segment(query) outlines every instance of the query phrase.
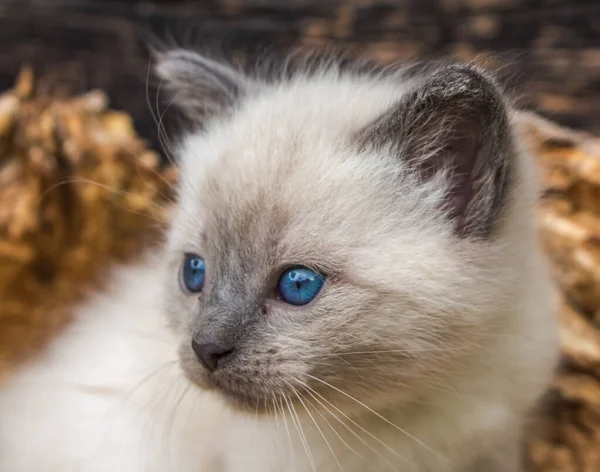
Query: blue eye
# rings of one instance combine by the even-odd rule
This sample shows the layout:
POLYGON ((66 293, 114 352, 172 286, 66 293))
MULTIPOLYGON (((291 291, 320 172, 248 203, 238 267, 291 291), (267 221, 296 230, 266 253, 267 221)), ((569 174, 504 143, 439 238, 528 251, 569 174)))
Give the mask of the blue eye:
POLYGON ((189 253, 185 258, 182 269, 181 282, 189 292, 199 292, 203 289, 205 277, 205 263, 203 259, 198 256, 189 253))
POLYGON ((320 292, 324 284, 325 278, 320 274, 310 269, 303 267, 295 267, 284 272, 279 279, 278 290, 279 297, 285 302, 297 306, 305 305, 312 301, 320 292))

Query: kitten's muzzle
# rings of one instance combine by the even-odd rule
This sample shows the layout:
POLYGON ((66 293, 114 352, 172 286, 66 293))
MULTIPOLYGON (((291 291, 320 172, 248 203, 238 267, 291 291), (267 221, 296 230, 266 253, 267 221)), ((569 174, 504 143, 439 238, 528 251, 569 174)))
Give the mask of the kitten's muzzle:
POLYGON ((234 347, 227 345, 212 343, 200 343, 193 339, 191 343, 192 348, 202 365, 211 372, 213 372, 224 364, 229 357, 234 353, 234 347))

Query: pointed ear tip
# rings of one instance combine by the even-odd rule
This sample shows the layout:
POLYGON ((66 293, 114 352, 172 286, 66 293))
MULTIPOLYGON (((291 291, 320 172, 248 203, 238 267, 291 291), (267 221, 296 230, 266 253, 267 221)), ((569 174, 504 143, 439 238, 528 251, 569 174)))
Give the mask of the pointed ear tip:
POLYGON ((469 62, 460 62, 458 63, 452 63, 438 69, 433 75, 434 80, 440 81, 442 83, 461 85, 466 88, 470 88, 479 86, 483 86, 496 89, 498 88, 498 83, 495 76, 491 72, 476 64, 469 62))
POLYGON ((152 69, 155 75, 159 78, 166 81, 173 80, 187 67, 194 61, 189 60, 193 52, 180 48, 175 48, 173 49, 166 49, 153 51, 152 55, 153 61, 152 69))
POLYGON ((172 68, 175 55, 172 50, 152 50, 152 69, 155 74, 160 78, 165 79, 170 77, 170 71, 172 68))
POLYGON ((471 61, 462 61, 460 62, 452 62, 447 65, 439 70, 444 70, 451 71, 457 74, 457 75, 461 74, 465 76, 469 76, 481 78, 490 78, 490 73, 486 69, 479 65, 471 61))
POLYGON ((437 71, 431 78, 430 84, 437 95, 447 100, 461 100, 466 105, 470 104, 471 107, 478 108, 485 105, 484 109, 492 110, 497 109, 505 109, 508 104, 506 92, 493 73, 477 65, 470 63, 460 63, 448 66, 437 71))
POLYGON ((178 60, 189 60, 191 57, 200 56, 200 54, 192 50, 180 47, 168 47, 163 48, 156 48, 150 51, 153 58, 156 62, 169 60, 173 61, 178 60))

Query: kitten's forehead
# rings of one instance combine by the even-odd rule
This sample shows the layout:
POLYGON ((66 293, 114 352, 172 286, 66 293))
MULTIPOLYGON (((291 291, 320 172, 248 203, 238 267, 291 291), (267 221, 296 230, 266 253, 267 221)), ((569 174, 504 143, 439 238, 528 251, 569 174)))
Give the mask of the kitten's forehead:
POLYGON ((218 124, 204 136, 190 137, 184 147, 183 160, 182 205, 186 207, 185 215, 196 214, 206 232, 218 232, 208 237, 231 238, 244 234, 246 241, 273 241, 295 231, 314 236, 327 234, 329 222, 333 231, 359 211, 361 200, 367 202, 368 195, 373 192, 374 180, 366 177, 376 171, 372 163, 358 159, 353 134, 388 107, 401 91, 397 86, 349 83, 320 81, 313 84, 302 81, 271 89, 263 95, 250 100, 229 120, 218 124))

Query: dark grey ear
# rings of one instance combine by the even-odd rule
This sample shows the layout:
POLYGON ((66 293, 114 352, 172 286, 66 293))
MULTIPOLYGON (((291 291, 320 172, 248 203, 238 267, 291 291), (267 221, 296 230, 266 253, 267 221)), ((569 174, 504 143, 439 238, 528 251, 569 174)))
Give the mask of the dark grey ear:
POLYGON ((248 90, 250 86, 250 80, 242 73, 230 65, 203 56, 193 51, 182 49, 175 49, 162 53, 156 53, 156 59, 155 72, 172 95, 174 103, 192 120, 203 120, 214 115, 225 112, 235 106, 248 90))
POLYGON ((424 181, 442 172, 447 172, 448 185, 443 207, 453 222, 457 235, 484 237, 490 234, 506 203, 513 150, 507 114, 503 98, 494 83, 476 68, 465 65, 451 65, 437 71, 426 77, 394 107, 362 132, 360 138, 363 145, 387 147, 391 145, 395 152, 413 168, 424 181))

